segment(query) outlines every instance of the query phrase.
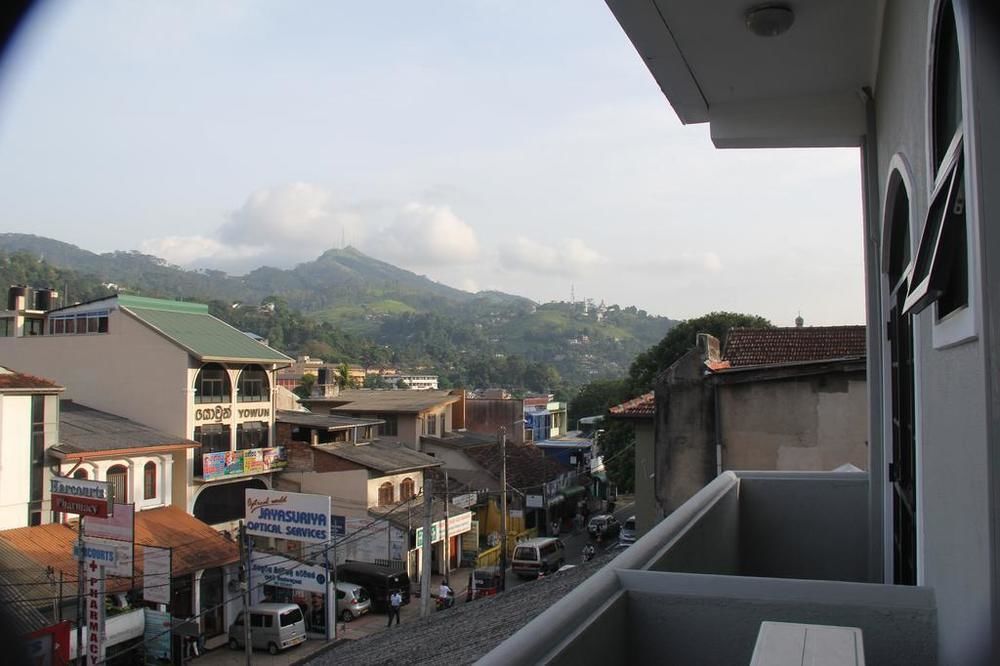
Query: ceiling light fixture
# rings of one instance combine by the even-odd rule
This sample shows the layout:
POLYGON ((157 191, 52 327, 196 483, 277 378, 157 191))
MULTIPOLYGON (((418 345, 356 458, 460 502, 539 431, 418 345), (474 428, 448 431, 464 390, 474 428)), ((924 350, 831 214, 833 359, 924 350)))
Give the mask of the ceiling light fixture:
POLYGON ((793 25, 795 17, 792 9, 785 5, 768 4, 754 7, 746 12, 745 19, 748 30, 754 34, 763 37, 771 37, 779 35, 787 31, 793 25))

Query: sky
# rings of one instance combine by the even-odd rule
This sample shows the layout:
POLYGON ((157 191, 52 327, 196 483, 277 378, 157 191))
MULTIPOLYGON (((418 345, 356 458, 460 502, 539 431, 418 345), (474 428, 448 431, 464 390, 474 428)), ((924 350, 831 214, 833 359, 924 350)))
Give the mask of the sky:
POLYGON ((49 236, 95 252, 139 250, 188 268, 217 268, 237 275, 262 265, 289 268, 343 244, 451 286, 472 291, 495 289, 543 301, 591 298, 681 319, 719 310, 753 313, 789 326, 800 312, 808 325, 864 323, 863 248, 860 161, 857 149, 715 150, 706 125, 682 126, 605 3, 595 0, 446 0, 359 2, 51 0, 36 10, 0 69, 0 230, 49 236))

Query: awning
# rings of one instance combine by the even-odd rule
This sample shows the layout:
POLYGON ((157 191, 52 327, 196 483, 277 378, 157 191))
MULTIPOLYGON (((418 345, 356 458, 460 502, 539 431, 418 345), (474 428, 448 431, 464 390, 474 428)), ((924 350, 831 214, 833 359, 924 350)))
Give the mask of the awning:
POLYGON ((574 486, 567 486, 559 491, 559 495, 562 495, 567 500, 571 500, 584 494, 586 490, 583 486, 576 485, 574 486))

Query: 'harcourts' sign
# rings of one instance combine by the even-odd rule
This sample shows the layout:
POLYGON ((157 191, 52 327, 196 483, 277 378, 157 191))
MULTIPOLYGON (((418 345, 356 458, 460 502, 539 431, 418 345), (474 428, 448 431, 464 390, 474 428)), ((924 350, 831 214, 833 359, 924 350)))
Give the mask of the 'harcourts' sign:
POLYGON ((330 497, 323 495, 293 493, 267 490, 247 489, 245 499, 245 517, 247 534, 287 539, 313 543, 324 543, 330 541, 330 497))

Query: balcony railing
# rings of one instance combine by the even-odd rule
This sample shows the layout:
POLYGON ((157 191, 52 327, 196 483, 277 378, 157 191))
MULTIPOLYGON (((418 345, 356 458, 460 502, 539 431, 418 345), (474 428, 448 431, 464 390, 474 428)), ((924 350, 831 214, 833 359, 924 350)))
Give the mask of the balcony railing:
POLYGON ((542 613, 483 658, 482 664, 538 663, 543 664, 600 663, 749 664, 761 622, 765 620, 861 627, 867 663, 904 664, 936 664, 936 614, 932 590, 870 583, 879 575, 868 567, 868 475, 861 473, 723 473, 600 571, 542 613))
POLYGON ((194 476, 204 481, 208 481, 273 472, 287 467, 287 453, 285 447, 270 447, 195 454, 194 469, 194 476))

